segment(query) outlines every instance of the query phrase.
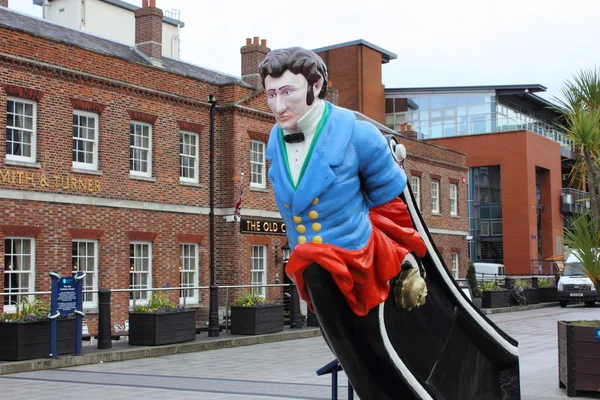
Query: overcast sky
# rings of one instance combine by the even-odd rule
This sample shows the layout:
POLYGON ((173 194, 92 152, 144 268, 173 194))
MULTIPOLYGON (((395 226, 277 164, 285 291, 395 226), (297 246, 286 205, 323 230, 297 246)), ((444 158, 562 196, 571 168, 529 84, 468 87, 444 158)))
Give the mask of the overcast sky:
MULTIPOLYGON (((397 55, 397 59, 383 66, 383 83, 387 88, 441 86, 520 84, 542 84, 548 88, 547 98, 557 95, 561 84, 580 69, 597 68, 600 64, 600 0, 379 0, 357 1, 319 0, 266 2, 247 0, 204 1, 190 0, 157 0, 157 6, 165 10, 181 10, 181 19, 185 24, 181 34, 181 58, 194 64, 235 75, 240 76, 240 47, 245 44, 245 38, 256 36, 267 40, 271 49, 294 46, 313 49, 359 39, 363 39, 397 55), (269 9, 264 3, 277 4, 269 9)), ((41 17, 41 7, 32 5, 32 0, 10 0, 8 7, 41 17)), ((141 0, 127 0, 133 4, 141 6, 141 0)))

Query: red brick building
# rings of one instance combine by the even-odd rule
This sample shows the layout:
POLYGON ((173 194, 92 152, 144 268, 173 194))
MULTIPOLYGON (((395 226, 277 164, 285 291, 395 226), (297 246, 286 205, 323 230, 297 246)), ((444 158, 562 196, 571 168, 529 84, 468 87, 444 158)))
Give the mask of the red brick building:
MULTIPOLYGON (((159 55, 160 38, 151 36, 161 22, 161 10, 149 6, 136 11, 137 43, 155 42, 157 49, 146 46, 132 47, 7 10, 5 1, 0 10, 0 33, 4 39, 0 44, 0 104, 6 105, 0 116, 7 133, 0 137, 0 253, 2 257, 0 291, 12 295, 4 296, 0 311, 13 311, 18 292, 49 291, 51 270, 67 275, 76 270, 86 271, 85 289, 141 289, 184 286, 209 286, 209 157, 210 95, 217 99, 215 122, 215 211, 216 216, 215 268, 217 285, 274 283, 284 277, 280 248, 287 242, 266 174, 265 150, 273 120, 254 70, 267 52, 266 41, 248 40, 242 50, 242 79, 159 55), (244 191, 241 222, 225 217, 233 214, 242 175, 244 191)), ((454 256, 462 277, 466 266, 466 189, 463 180, 467 170, 465 154, 406 138, 409 157, 405 164, 410 176, 421 178, 420 202, 423 208, 430 202, 429 182, 435 179, 439 185, 439 214, 425 216, 449 266, 454 256), (449 185, 456 185, 456 215, 449 215, 450 199, 443 195, 449 185)), ((123 323, 133 295, 115 292, 112 297, 112 323, 123 323)), ((86 294, 86 322, 94 333, 98 297, 93 292, 86 294)), ((181 294, 189 304, 208 305, 208 289, 181 294)), ((374 75, 381 62, 372 54, 361 61, 370 63, 364 70, 374 75)), ((376 110, 362 109, 359 118, 382 120, 376 110)), ((373 90, 381 104, 385 104, 380 77, 373 90)), ((149 294, 145 289, 135 294, 137 300, 145 300, 149 294)), ((383 133, 394 132, 378 123, 383 133)), ((276 297, 281 292, 274 290, 267 295, 276 297)), ((174 301, 180 293, 170 292, 174 301)))

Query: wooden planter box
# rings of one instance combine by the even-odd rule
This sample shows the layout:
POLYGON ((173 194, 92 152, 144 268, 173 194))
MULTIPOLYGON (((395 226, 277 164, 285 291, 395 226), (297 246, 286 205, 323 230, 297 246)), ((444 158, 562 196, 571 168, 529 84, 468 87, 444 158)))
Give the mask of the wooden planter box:
POLYGON ((572 397, 576 396, 576 391, 581 390, 598 391, 600 387, 600 327, 588 327, 571 325, 566 321, 558 321, 559 380, 559 387, 567 389, 567 396, 572 397))
POLYGON ((557 288, 553 287, 546 287, 544 288, 538 288, 537 290, 539 294, 540 301, 541 303, 550 302, 558 302, 558 295, 557 288))
POLYGON ((499 290, 497 291, 484 291, 482 299, 482 308, 491 308, 508 307, 512 305, 511 291, 507 290, 499 290))
POLYGON ((185 311, 166 313, 129 313, 129 344, 134 345, 143 345, 152 346, 183 342, 195 340, 196 336, 196 310, 185 310, 185 311))
MULTIPOLYGON (((17 361, 40 358, 48 358, 50 350, 50 329, 51 323, 49 319, 44 321, 14 323, 0 322, 0 360, 7 361, 17 361)), ((76 320, 73 318, 57 320, 57 332, 56 351, 57 355, 70 354, 75 352, 76 320)))
POLYGON ((540 297, 538 289, 525 289, 523 292, 527 300, 527 304, 530 305, 535 304, 539 304, 540 302, 540 297))
POLYGON ((231 334, 253 335, 281 331, 283 330, 284 315, 283 312, 283 305, 273 305, 275 306, 257 307, 231 307, 231 334))

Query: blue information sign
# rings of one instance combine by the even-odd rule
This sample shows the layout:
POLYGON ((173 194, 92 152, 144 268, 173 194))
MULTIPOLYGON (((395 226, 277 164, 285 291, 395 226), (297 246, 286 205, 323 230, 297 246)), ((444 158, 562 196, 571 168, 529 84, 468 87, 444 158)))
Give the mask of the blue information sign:
POLYGON ((72 277, 62 277, 58 282, 57 311, 62 315, 69 315, 74 313, 77 308, 77 296, 75 279, 72 277))
POLYGON ((600 329, 595 329, 594 333, 594 337, 596 341, 597 340, 600 341, 600 329))

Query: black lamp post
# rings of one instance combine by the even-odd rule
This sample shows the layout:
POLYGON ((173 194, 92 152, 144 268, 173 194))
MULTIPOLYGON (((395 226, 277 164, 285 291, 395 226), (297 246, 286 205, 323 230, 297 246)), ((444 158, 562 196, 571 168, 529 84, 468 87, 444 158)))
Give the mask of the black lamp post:
POLYGON ((214 152, 215 154, 214 132, 215 112, 217 101, 213 95, 209 95, 208 100, 210 104, 210 126, 209 133, 210 159, 209 163, 210 173, 209 183, 210 189, 210 272, 210 287, 209 310, 209 318, 208 337, 218 337, 220 332, 219 326, 218 309, 218 288, 215 284, 215 224, 214 201, 214 152))

